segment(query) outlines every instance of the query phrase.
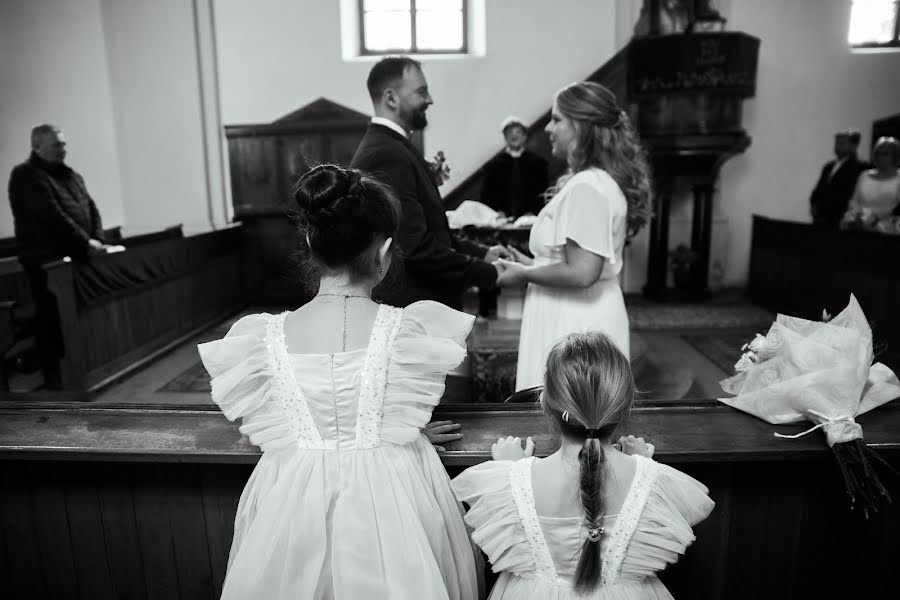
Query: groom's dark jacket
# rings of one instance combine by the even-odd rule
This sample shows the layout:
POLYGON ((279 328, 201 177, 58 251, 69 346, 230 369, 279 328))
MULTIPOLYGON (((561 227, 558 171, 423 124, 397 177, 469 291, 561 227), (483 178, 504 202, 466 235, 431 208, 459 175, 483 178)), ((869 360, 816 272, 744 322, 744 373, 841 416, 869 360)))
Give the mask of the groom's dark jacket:
POLYGON ((434 300, 454 308, 460 308, 462 292, 468 287, 490 288, 495 285, 497 276, 495 267, 482 260, 487 250, 485 246, 455 239, 450 230, 439 191, 432 179, 425 161, 420 152, 404 137, 397 132, 378 124, 371 123, 355 154, 351 166, 368 172, 381 181, 393 187, 401 203, 402 214, 399 232, 395 241, 403 259, 394 262, 384 284, 376 290, 378 299, 396 306, 405 306, 418 300, 434 300))

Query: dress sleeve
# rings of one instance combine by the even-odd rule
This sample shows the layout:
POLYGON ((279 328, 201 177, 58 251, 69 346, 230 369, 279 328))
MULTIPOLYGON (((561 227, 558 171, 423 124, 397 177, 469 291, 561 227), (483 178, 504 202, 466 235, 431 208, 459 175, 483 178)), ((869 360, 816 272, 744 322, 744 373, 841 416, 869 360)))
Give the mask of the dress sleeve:
POLYGON ((246 417, 265 404, 271 387, 272 371, 265 340, 266 326, 270 315, 264 314, 247 315, 236 322, 223 339, 197 345, 203 363, 211 378, 212 398, 229 420, 246 417))
POLYGON ((515 573, 533 572, 536 567, 513 494, 510 479, 510 472, 514 463, 510 461, 488 461, 467 469, 453 480, 451 484, 458 498, 470 507, 464 518, 472 533, 471 540, 482 549, 487 556, 494 572, 508 571, 515 573))
POLYGON ((404 310, 393 344, 388 368, 381 431, 382 442, 404 444, 414 441, 431 418, 431 414, 444 392, 446 374, 464 361, 466 354, 466 339, 474 323, 474 316, 451 309, 437 302, 425 301, 414 303, 404 310))
POLYGON ((659 472, 631 540, 623 562, 623 570, 633 573, 653 574, 676 562, 695 539, 692 527, 707 517, 716 505, 708 495, 708 489, 697 480, 669 466, 656 463, 659 472))
POLYGON ((555 230, 555 244, 564 245, 570 239, 589 252, 605 258, 612 264, 617 263, 616 241, 618 232, 624 227, 625 213, 613 193, 604 193, 601 188, 587 181, 574 182, 566 189, 557 213, 557 222, 555 230))

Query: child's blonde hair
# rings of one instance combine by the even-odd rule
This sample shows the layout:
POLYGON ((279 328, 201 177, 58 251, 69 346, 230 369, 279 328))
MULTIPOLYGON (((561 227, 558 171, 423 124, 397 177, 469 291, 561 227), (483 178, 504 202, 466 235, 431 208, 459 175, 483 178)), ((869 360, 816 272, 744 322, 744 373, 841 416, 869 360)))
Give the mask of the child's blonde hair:
POLYGON ((635 385, 629 361, 610 338, 601 333, 571 334, 552 348, 547 360, 543 396, 543 409, 563 437, 582 441, 583 446, 579 454, 580 470, 580 494, 584 512, 584 519, 589 535, 582 548, 575 574, 575 591, 588 593, 600 584, 602 563, 600 537, 604 512, 604 496, 602 487, 605 468, 605 455, 601 443, 610 440, 629 414, 635 397, 635 385))

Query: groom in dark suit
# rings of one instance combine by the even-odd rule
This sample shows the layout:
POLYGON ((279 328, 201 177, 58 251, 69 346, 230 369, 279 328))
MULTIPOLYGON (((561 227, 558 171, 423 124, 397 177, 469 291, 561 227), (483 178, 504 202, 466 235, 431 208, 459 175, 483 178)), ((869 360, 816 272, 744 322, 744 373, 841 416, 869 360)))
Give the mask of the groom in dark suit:
POLYGON ((860 132, 853 130, 845 130, 835 134, 834 151, 836 159, 825 164, 817 184, 813 191, 810 199, 811 211, 814 223, 836 229, 840 223, 855 189, 859 174, 867 169, 869 165, 858 160, 857 151, 860 140, 860 132))
POLYGON ((427 126, 426 110, 433 103, 420 63, 407 57, 387 57, 378 62, 370 71, 367 83, 374 108, 375 115, 350 165, 368 172, 394 188, 401 203, 402 211, 400 230, 396 242, 402 256, 402 283, 391 277, 385 279, 396 283, 378 291, 379 299, 397 306, 404 306, 419 300, 434 300, 454 308, 460 308, 462 292, 471 285, 485 290, 495 286, 499 269, 491 263, 509 253, 501 246, 488 247, 474 243, 455 239, 450 230, 439 191, 431 172, 421 153, 409 141, 409 132, 427 126))

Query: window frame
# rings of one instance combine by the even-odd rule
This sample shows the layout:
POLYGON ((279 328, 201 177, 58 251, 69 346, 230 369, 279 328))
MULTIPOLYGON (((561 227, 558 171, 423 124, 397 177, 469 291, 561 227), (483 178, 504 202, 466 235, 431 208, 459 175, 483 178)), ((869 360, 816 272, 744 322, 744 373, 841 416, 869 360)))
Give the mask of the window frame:
POLYGON ((460 49, 418 49, 416 37, 416 0, 410 0, 410 8, 409 13, 410 17, 411 49, 400 48, 380 50, 371 50, 366 47, 365 38, 365 0, 357 0, 357 4, 359 39, 359 56, 366 57, 372 57, 402 54, 407 55, 469 55, 469 0, 462 0, 462 45, 460 49))
MULTIPOLYGON (((850 49, 855 50, 899 49, 900 49, 900 0, 893 0, 896 7, 894 18, 894 28, 893 37, 890 41, 886 42, 849 43, 850 49)), ((847 28, 849 33, 850 22, 848 18, 847 28)), ((851 0, 850 4, 852 9, 854 2, 851 0)))

